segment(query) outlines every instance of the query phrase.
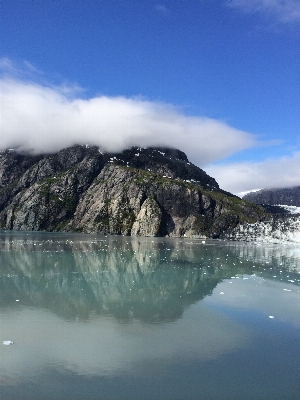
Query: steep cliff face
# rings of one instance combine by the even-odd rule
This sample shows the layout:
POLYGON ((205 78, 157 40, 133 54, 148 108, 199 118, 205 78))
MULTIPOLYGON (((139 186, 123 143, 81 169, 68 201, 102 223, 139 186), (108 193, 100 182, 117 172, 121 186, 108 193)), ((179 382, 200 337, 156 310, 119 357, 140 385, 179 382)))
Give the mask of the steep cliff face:
POLYGON ((264 211, 257 206, 221 190, 215 180, 199 168, 190 163, 183 152, 178 150, 153 148, 143 149, 134 147, 117 154, 102 153, 97 147, 74 146, 63 150, 56 154, 32 156, 19 154, 14 151, 6 151, 0 154, 0 225, 1 229, 63 231, 78 231, 92 233, 152 236, 183 236, 204 235, 217 238, 223 231, 234 227, 241 222, 254 222, 265 217, 264 211))
POLYGON ((300 206, 300 187, 294 187, 290 188, 267 189, 263 189, 255 192, 251 192, 244 196, 243 198, 254 203, 259 204, 277 205, 277 204, 293 206, 300 206))

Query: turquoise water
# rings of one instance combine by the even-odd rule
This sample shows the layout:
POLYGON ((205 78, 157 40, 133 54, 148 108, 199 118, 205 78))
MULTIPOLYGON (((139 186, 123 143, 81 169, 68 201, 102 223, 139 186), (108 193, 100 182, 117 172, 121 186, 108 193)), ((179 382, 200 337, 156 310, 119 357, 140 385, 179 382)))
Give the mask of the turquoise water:
POLYGON ((0 400, 26 399, 298 399, 300 391, 300 248, 284 246, 262 246, 229 242, 180 239, 112 237, 76 234, 0 232, 0 400), (15 343, 10 346, 2 345, 7 339, 15 343))

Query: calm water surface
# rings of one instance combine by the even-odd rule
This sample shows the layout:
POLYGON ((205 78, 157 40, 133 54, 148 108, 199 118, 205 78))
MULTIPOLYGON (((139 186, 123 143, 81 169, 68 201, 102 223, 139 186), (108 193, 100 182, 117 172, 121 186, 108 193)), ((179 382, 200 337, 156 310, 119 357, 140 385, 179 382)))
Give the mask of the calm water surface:
POLYGON ((201 240, 179 239, 112 237, 72 234, 0 232, 0 400, 65 399, 263 399, 300 399, 300 248, 284 246, 263 246, 213 241, 202 244, 201 240), (2 345, 6 339, 15 343, 10 346, 2 345))

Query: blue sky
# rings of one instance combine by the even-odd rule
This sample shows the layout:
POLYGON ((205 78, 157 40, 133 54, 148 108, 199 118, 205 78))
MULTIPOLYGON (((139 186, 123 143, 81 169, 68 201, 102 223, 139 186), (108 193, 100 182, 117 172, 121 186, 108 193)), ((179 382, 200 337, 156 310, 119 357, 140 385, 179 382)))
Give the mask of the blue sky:
POLYGON ((36 151, 53 151, 74 143, 97 144, 108 150, 119 150, 131 144, 176 146, 186 152, 190 160, 215 177, 221 187, 234 193, 265 187, 278 187, 300 185, 300 99, 300 1, 296 0, 24 0, 0 0, 1 126, 1 148, 18 146, 36 151))

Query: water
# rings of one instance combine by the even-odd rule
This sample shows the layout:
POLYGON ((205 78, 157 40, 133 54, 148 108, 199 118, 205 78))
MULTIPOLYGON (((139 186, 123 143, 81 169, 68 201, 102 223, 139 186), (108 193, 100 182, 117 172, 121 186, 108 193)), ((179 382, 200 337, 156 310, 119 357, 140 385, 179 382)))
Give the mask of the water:
POLYGON ((300 399, 300 248, 284 246, 257 246, 217 241, 212 241, 202 244, 201 240, 179 239, 110 237, 76 234, 1 232, 0 237, 0 400, 55 399, 242 399, 300 399), (15 342, 10 346, 1 345, 6 339, 15 342))

